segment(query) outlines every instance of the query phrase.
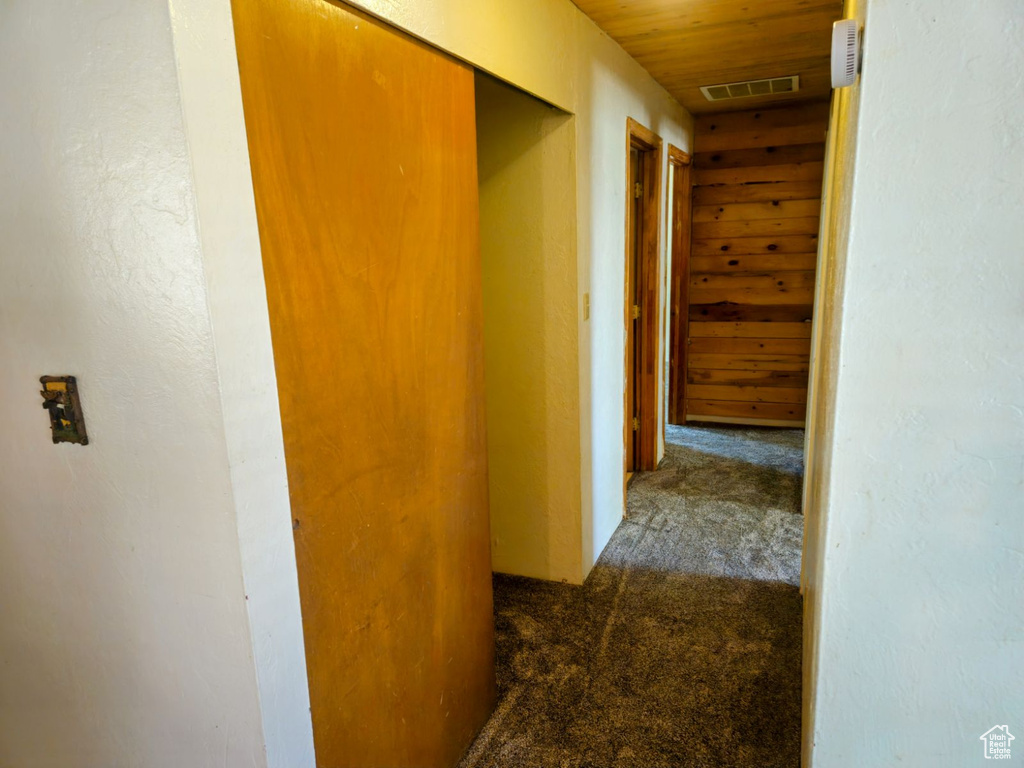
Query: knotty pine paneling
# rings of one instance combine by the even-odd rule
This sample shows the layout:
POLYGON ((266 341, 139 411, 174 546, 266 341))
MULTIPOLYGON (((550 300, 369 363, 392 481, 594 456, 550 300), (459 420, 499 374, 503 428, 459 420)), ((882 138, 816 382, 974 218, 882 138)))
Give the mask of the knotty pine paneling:
POLYGON ((808 379, 807 374, 803 372, 767 370, 732 370, 689 368, 687 381, 691 384, 705 384, 794 388, 806 388, 808 379))
POLYGON ((827 102, 783 108, 698 116, 695 126, 693 181, 693 219, 689 287, 689 324, 687 380, 682 410, 690 421, 708 418, 744 423, 803 423, 806 400, 825 134, 828 116, 827 102))
POLYGON ((810 200, 820 193, 821 182, 813 180, 784 181, 772 183, 753 183, 708 185, 697 188, 693 197, 693 207, 712 206, 727 203, 743 203, 810 200))
POLYGON ((784 253, 771 253, 765 254, 748 254, 713 256, 701 256, 691 258, 691 270, 697 273, 713 274, 757 273, 796 271, 814 271, 818 254, 812 252, 804 254, 784 253))
MULTIPOLYGON (((842 17, 843 0, 774 0, 760 3, 738 0, 575 0, 576 5, 627 51, 692 114, 744 110, 765 106, 827 98, 830 92, 829 65, 831 21, 842 17), (800 91, 721 102, 710 102, 701 94, 700 86, 798 74, 800 91)), ((806 116, 817 108, 804 105, 792 114, 776 114, 765 120, 724 121, 737 132, 754 129, 762 131, 791 126, 801 128, 813 124, 806 116)), ((700 115, 701 120, 722 117, 718 115, 700 115)))
POLYGON ((707 186, 723 184, 747 184, 759 182, 777 183, 781 181, 820 181, 823 173, 823 162, 815 161, 767 166, 751 166, 731 168, 719 168, 711 167, 693 170, 696 185, 707 186))

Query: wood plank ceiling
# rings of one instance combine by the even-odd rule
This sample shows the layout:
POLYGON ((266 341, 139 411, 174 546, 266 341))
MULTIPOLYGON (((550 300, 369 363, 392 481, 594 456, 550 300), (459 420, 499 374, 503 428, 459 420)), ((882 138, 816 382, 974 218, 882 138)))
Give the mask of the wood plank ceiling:
POLYGON ((615 40, 693 114, 749 109, 828 97, 830 90, 829 60, 832 22, 843 17, 843 0, 574 0, 577 6, 615 40), (800 76, 800 90, 794 93, 711 102, 699 91, 700 86, 787 76, 800 76))

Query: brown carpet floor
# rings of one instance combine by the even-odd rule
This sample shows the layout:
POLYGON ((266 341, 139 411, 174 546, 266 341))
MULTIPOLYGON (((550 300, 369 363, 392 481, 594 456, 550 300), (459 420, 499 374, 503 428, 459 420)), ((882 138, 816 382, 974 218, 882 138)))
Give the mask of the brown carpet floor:
POLYGON ((639 476, 628 491, 628 514, 582 587, 502 575, 494 577, 499 698, 496 710, 460 763, 460 768, 766 768, 799 767, 800 713, 801 601, 797 590, 802 523, 800 501, 803 431, 693 426, 668 428, 666 458, 658 471, 639 476))

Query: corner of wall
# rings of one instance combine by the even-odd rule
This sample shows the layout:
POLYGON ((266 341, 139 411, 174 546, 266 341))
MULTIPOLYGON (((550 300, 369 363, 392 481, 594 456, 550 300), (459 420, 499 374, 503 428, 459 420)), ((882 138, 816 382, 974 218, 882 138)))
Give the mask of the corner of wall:
MULTIPOLYGON (((822 682, 819 676, 823 605, 821 589, 824 577, 830 508, 835 417, 841 337, 842 303, 852 202, 853 167, 857 144, 860 80, 854 86, 834 92, 830 115, 818 260, 811 362, 812 379, 809 391, 805 447, 805 486, 803 499, 805 524, 801 586, 804 604, 802 706, 802 766, 813 766, 817 725, 816 707, 822 682)), ((847 0, 843 17, 864 19, 864 2, 847 0)))
POLYGON ((229 0, 171 0, 171 14, 178 78, 194 184, 204 273, 207 286, 232 487, 268 768, 300 768, 315 765, 290 507, 268 315, 229 0))

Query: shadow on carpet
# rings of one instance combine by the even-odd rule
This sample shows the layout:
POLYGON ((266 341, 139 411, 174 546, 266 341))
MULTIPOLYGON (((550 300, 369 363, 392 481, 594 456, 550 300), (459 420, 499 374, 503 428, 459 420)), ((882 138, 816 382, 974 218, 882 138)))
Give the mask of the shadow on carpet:
POLYGON ((801 528, 799 497, 802 468, 802 431, 670 426, 666 438, 666 457, 658 471, 639 476, 628 493, 628 511, 583 587, 495 574, 498 701, 496 710, 460 763, 460 768, 740 768, 795 768, 799 765, 800 713, 801 605, 798 589, 801 528))

